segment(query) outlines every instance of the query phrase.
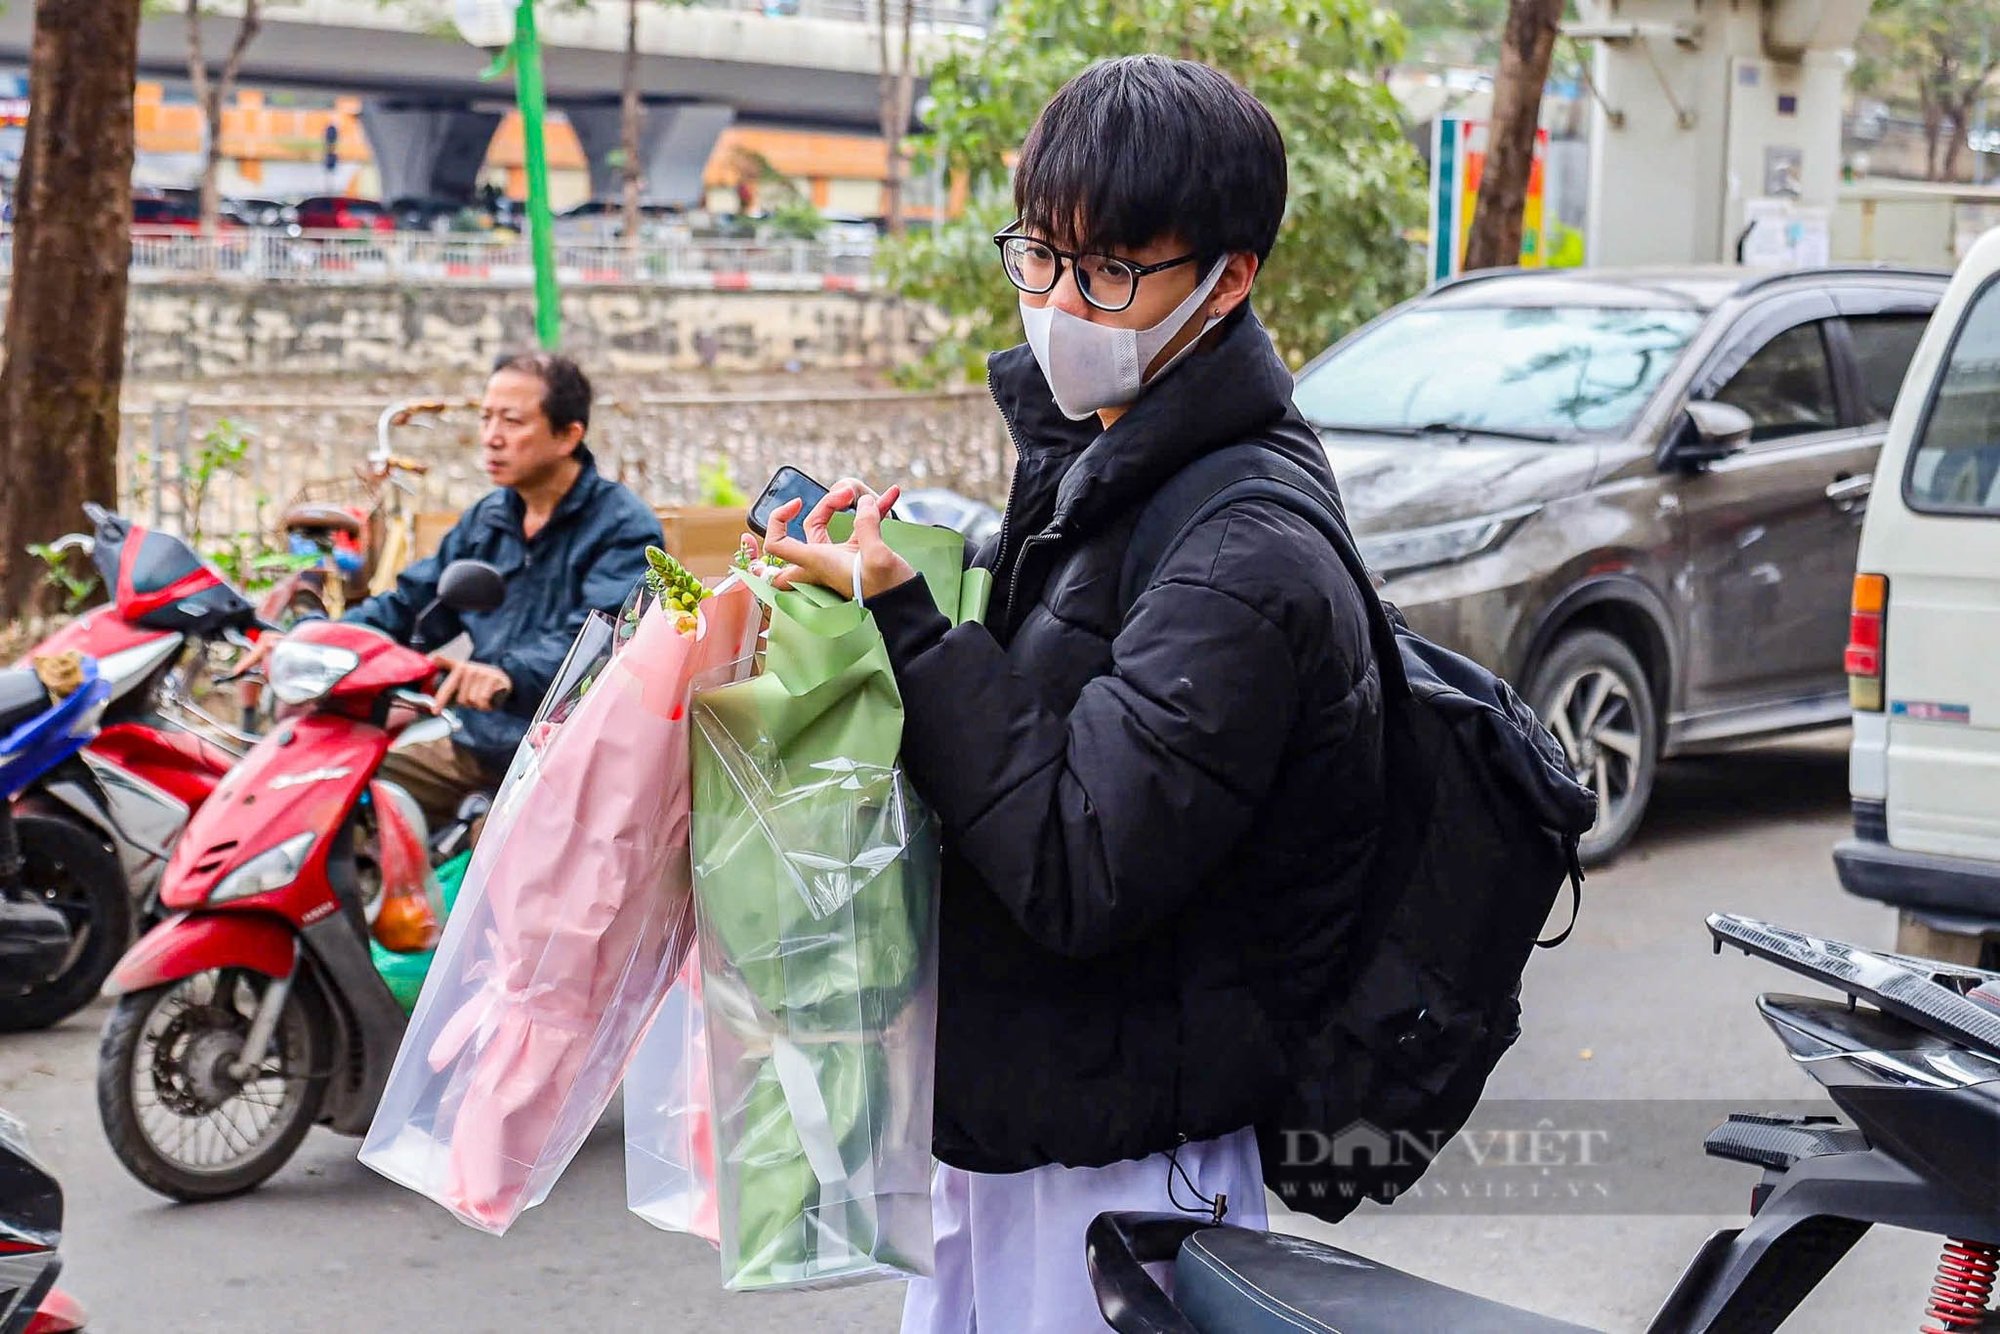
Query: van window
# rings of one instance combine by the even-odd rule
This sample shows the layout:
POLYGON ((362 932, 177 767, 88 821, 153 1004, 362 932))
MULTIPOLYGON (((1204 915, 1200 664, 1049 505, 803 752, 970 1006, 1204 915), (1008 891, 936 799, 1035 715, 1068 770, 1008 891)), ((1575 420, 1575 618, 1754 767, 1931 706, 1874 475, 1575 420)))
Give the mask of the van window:
POLYGON ((1914 448, 1904 489, 1912 509, 2000 514, 2000 286, 1989 284, 1975 299, 1956 335, 1914 448))
POLYGON ((1872 425, 1888 421, 1906 372, 1929 320, 1928 314, 1900 313, 1847 318, 1858 375, 1863 421, 1872 425))
POLYGON ((1789 436, 1834 430, 1840 426, 1839 411, 1821 326, 1816 321, 1789 328, 1763 345, 1713 397, 1743 410, 1753 421, 1752 442, 1761 442, 1789 436))

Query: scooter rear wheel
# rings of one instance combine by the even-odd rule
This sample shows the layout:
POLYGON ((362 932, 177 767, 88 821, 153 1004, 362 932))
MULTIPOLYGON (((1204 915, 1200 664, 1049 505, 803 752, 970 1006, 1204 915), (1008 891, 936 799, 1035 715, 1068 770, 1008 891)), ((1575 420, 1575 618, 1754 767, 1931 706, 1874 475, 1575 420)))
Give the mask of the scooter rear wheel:
POLYGON ((270 980, 243 970, 221 968, 120 998, 101 1039, 97 1092, 100 1115, 114 1153, 135 1178, 157 1192, 185 1203, 219 1199, 253 1190, 287 1162, 319 1114, 331 1061, 331 1019, 309 975, 296 975, 263 1061, 247 1080, 229 1074, 270 980))
POLYGON ((91 1003, 130 942, 133 928, 133 909, 122 867, 96 834, 62 817, 22 811, 14 816, 23 859, 22 888, 35 901, 44 903, 63 915, 74 937, 69 956, 56 976, 14 992, 0 992, 0 1033, 47 1028, 91 1003))

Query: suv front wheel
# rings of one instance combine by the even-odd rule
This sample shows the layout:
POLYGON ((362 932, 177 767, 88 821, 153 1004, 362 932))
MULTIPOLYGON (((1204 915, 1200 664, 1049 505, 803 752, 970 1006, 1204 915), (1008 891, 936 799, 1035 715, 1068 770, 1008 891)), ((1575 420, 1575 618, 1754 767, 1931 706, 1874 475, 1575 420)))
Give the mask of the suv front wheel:
POLYGON ((1550 727, 1565 752, 1574 776, 1598 795, 1598 821, 1581 841, 1581 857, 1586 865, 1603 864, 1625 848, 1639 826, 1652 789, 1659 748, 1656 708, 1647 676, 1631 649, 1617 637, 1599 630, 1580 630, 1562 637, 1534 671, 1526 695, 1527 701, 1550 727))

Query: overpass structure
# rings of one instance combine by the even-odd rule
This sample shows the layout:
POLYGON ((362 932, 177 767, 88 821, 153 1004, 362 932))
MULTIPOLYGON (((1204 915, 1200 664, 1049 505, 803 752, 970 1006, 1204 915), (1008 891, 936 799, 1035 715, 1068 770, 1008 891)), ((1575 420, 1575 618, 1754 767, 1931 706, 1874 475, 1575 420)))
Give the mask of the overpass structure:
MULTIPOLYGON (((879 125, 879 41, 874 0, 699 0, 688 6, 644 5, 640 11, 640 82, 647 108, 641 149, 650 199, 691 203, 700 197, 702 169, 722 131, 734 121, 873 130, 879 125)), ((246 83, 315 87, 365 95, 363 123, 381 175, 383 196, 470 197, 494 132, 512 103, 511 79, 481 80, 491 54, 468 46, 450 32, 450 0, 266 0, 261 33, 247 52, 239 77, 246 83)), ((621 123, 619 101, 626 44, 626 7, 622 0, 595 0, 583 8, 548 6, 538 14, 549 102, 567 114, 590 161, 593 195, 614 194, 621 123)), ((977 40, 990 14, 992 0, 922 0, 913 41, 921 53, 955 40, 977 40)), ((141 23, 140 73, 151 77, 184 78, 187 70, 186 19, 158 14, 141 23)), ((33 4, 0 6, 0 61, 28 62, 33 4)), ((220 0, 202 23, 203 49, 217 59, 233 39, 242 0, 220 0)), ((892 21, 891 58, 901 37, 892 21)))

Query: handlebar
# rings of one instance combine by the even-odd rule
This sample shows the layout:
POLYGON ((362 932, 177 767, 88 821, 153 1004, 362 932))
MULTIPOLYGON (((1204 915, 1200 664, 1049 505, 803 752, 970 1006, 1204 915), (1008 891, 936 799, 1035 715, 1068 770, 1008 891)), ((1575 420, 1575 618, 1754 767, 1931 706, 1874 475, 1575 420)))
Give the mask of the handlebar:
POLYGON ((55 554, 61 554, 71 550, 78 550, 87 556, 94 555, 95 539, 92 535, 72 532, 60 537, 50 544, 49 550, 55 554))
POLYGON ((451 733, 456 734, 463 730, 461 721, 453 710, 440 704, 433 695, 407 688, 400 688, 391 692, 388 698, 392 704, 402 705, 428 717, 440 719, 447 725, 451 733))
MULTIPOLYGON (((398 469, 420 474, 427 470, 426 466, 397 458, 391 451, 390 433, 393 428, 413 424, 420 417, 435 417, 455 407, 474 406, 471 400, 424 399, 392 404, 382 412, 378 420, 376 451, 370 456, 370 463, 385 472, 398 469)), ((435 423, 423 422, 427 429, 435 423)))

